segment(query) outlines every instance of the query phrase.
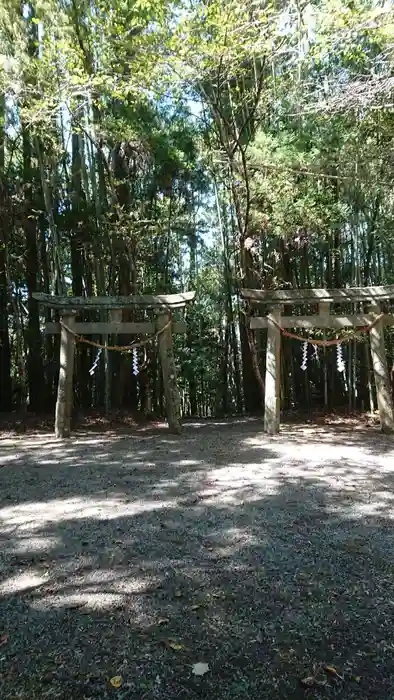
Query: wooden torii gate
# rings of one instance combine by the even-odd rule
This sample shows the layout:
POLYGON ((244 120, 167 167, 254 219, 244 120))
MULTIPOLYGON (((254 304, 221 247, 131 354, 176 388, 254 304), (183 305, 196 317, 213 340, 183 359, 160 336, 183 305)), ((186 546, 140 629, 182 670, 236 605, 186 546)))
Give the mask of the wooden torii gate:
MULTIPOLYGON (((340 329, 352 327, 369 333, 372 362, 374 374, 381 430, 388 433, 394 431, 394 411, 384 341, 384 326, 394 324, 394 315, 381 313, 380 302, 394 299, 394 285, 387 286, 334 289, 292 289, 269 290, 241 289, 241 297, 251 305, 265 305, 268 309, 268 313, 265 317, 250 316, 250 328, 255 330, 268 328, 265 379, 265 403, 264 428, 267 433, 274 434, 280 431, 280 369, 281 333, 302 340, 299 336, 289 333, 284 329, 295 328, 327 328, 340 329), (339 315, 331 314, 330 304, 367 304, 367 313, 363 312, 347 315, 339 315), (284 305, 318 305, 318 315, 298 315, 282 316, 284 305)), ((334 344, 328 340, 325 345, 334 344)))
MULTIPOLYGON (((168 424, 171 431, 177 433, 181 431, 180 412, 180 397, 177 384, 176 369, 173 350, 172 333, 186 333, 186 325, 184 321, 173 321, 171 313, 175 309, 180 309, 195 299, 195 292, 191 291, 178 294, 106 297, 63 297, 42 293, 34 293, 33 296, 41 305, 58 310, 60 314, 60 323, 46 323, 45 332, 61 333, 60 348, 60 364, 55 419, 55 435, 62 438, 70 436, 72 410, 73 406, 73 376, 75 343, 86 335, 133 334, 147 334, 158 338, 159 351, 162 370, 168 424), (122 322, 122 311, 126 309, 136 309, 153 310, 156 315, 156 320, 144 322, 122 322), (75 322, 75 316, 77 311, 98 310, 102 312, 110 311, 111 321, 105 322, 75 322)), ((117 350, 133 350, 133 344, 128 347, 115 346, 117 350)))

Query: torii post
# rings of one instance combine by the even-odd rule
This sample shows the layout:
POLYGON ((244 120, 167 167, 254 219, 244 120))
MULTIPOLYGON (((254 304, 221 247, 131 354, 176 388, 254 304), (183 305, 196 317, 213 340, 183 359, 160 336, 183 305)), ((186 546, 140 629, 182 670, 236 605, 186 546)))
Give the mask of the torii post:
POLYGON ((384 341, 384 326, 394 325, 394 314, 381 314, 380 303, 394 298, 394 285, 387 286, 327 289, 285 289, 271 290, 241 289, 241 295, 249 304, 266 306, 269 310, 268 315, 264 317, 251 316, 250 321, 251 329, 268 329, 266 362, 265 407, 264 428, 267 433, 274 434, 279 432, 280 424, 280 363, 281 329, 300 328, 308 329, 321 328, 343 329, 347 327, 360 328, 370 333, 370 348, 375 381, 376 393, 380 422, 382 432, 389 433, 394 432, 394 411, 384 341), (338 304, 368 304, 368 311, 349 315, 337 315, 329 313, 331 303, 338 304), (319 314, 315 315, 299 315, 283 316, 281 312, 283 305, 303 305, 318 305, 319 314))
POLYGON ((47 323, 45 327, 46 332, 61 333, 60 352, 60 364, 55 419, 55 433, 58 438, 70 437, 73 400, 74 347, 78 336, 119 334, 147 334, 157 336, 158 340, 166 405, 167 418, 170 431, 180 434, 181 426, 180 393, 177 384, 176 365, 174 355, 172 333, 185 333, 186 327, 184 321, 172 321, 171 312, 176 309, 181 309, 194 300, 195 292, 191 291, 177 294, 106 297, 62 297, 41 293, 34 293, 33 297, 44 306, 56 309, 60 312, 60 323, 47 323), (75 322, 75 316, 79 310, 111 310, 116 319, 109 322, 75 322), (156 313, 156 321, 146 322, 121 322, 119 315, 123 309, 150 309, 156 313))

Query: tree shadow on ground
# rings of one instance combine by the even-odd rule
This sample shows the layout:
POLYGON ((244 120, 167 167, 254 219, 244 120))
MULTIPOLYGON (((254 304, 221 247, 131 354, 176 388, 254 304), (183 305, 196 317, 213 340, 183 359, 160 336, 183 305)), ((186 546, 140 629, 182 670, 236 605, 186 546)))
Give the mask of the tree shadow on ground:
POLYGON ((204 430, 190 428, 181 439, 162 434, 98 441, 85 435, 67 443, 40 437, 6 446, 0 477, 0 600, 1 632, 8 637, 0 647, 0 689, 2 698, 144 699, 207 698, 220 700, 342 697, 346 700, 391 697, 394 679, 393 652, 391 637, 394 593, 393 549, 394 485, 394 444, 384 437, 385 450, 380 453, 373 433, 360 444, 332 435, 325 441, 307 442, 286 434, 272 440, 261 435, 249 422, 204 430), (207 661, 211 670, 201 678, 192 675, 192 663, 207 661), (119 673, 123 679, 122 689, 114 690, 108 680, 119 673), (324 670, 324 666, 335 668, 339 675, 324 670), (310 688, 299 683, 307 677, 310 688))
MULTIPOLYGON (((296 443, 300 442, 338 444, 340 438, 341 444, 363 446, 373 452, 392 449, 392 438, 381 433, 378 420, 368 414, 361 414, 352 416, 333 415, 321 416, 313 422, 286 421, 281 424, 281 435, 296 443)), ((72 440, 85 439, 99 440, 118 439, 154 439, 161 438, 165 445, 179 442, 179 437, 170 434, 166 422, 158 421, 137 423, 131 418, 120 421, 103 418, 92 423, 80 423, 73 428, 72 440)), ((224 439, 235 430, 240 434, 261 438, 264 424, 263 417, 234 417, 223 419, 188 419, 184 421, 184 434, 181 441, 195 442, 206 436, 215 436, 219 432, 224 439)), ((33 429, 23 422, 23 416, 18 420, 22 428, 27 428, 27 432, 0 432, 0 445, 8 442, 31 440, 39 438, 53 441, 53 417, 41 422, 33 416, 33 429)), ((281 439, 279 436, 271 436, 269 441, 281 439)))

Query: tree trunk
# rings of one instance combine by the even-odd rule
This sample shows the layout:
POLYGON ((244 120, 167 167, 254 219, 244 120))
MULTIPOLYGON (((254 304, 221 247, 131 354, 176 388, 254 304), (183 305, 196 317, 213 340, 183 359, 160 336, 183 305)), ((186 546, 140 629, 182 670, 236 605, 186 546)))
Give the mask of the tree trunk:
MULTIPOLYGON (((81 135, 73 133, 72 138, 72 194, 71 198, 72 208, 71 225, 72 229, 70 233, 71 249, 72 288, 74 296, 83 296, 84 291, 83 286, 84 265, 85 261, 83 237, 87 235, 88 222, 86 216, 86 198, 82 186, 82 168, 81 135)), ((81 407, 90 407, 91 391, 89 369, 90 362, 88 346, 82 343, 77 346, 75 361, 75 405, 81 407)))
MULTIPOLYGON (((55 397, 57 374, 59 365, 60 337, 58 334, 48 334, 44 335, 45 361, 45 380, 46 384, 45 399, 45 410, 52 411, 55 405, 55 397)), ((47 228, 46 216, 42 216, 39 229, 40 263, 42 271, 42 287, 44 292, 50 294, 50 276, 46 236, 47 228)), ((52 319, 52 313, 49 307, 44 308, 45 321, 49 323, 52 319)))
POLYGON ((37 291, 37 282, 39 274, 38 264, 37 225, 33 199, 34 195, 34 173, 32 167, 32 152, 30 138, 27 128, 23 126, 23 161, 24 183, 24 227, 26 246, 26 281, 28 296, 28 322, 26 331, 29 408, 33 411, 38 412, 43 409, 43 405, 45 401, 45 391, 43 391, 45 380, 41 350, 41 338, 39 316, 39 309, 37 301, 31 295, 37 291))
MULTIPOLYGON (((194 228, 189 237, 190 268, 189 275, 189 280, 190 288, 193 289, 195 284, 197 261, 197 240, 194 228)), ((190 414, 195 417, 198 413, 197 396, 197 383, 193 363, 189 367, 188 376, 190 408, 190 414)), ((191 307, 187 314, 187 343, 189 355, 189 358, 194 358, 196 351, 196 339, 193 326, 193 310, 191 307)))
POLYGON ((7 269, 7 255, 8 233, 10 227, 9 216, 9 200, 5 178, 4 167, 5 163, 4 152, 5 126, 5 102, 4 95, 0 94, 0 99, 0 385, 1 389, 0 396, 0 410, 5 411, 11 410, 12 404, 11 361, 8 308, 9 292, 7 269))
MULTIPOLYGON (((262 402, 262 385, 257 381, 256 370, 256 358, 253 358, 252 351, 248 336, 249 329, 247 327, 249 319, 241 312, 239 318, 240 330, 241 348, 242 358, 244 399, 246 412, 252 414, 261 413, 263 409, 262 402)), ((261 374, 259 369, 259 374, 262 380, 261 374)))

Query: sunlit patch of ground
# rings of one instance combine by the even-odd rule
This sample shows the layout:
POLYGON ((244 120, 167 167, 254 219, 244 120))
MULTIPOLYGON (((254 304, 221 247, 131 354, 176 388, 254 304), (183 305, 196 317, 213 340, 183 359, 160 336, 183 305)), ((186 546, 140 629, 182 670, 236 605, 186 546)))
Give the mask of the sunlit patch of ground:
POLYGON ((394 515, 394 442, 365 425, 360 429, 305 425, 286 427, 278 437, 264 436, 259 420, 189 422, 180 438, 157 429, 127 436, 78 433, 68 441, 57 440, 50 434, 9 436, 0 442, 0 632, 6 639, 0 646, 0 697, 5 698, 102 698, 114 696, 108 678, 120 672, 127 698, 207 697, 212 698, 300 698, 300 678, 324 672, 324 665, 336 666, 342 680, 332 674, 316 685, 316 697, 367 698, 389 697, 394 683, 389 666, 394 589, 392 520, 394 515), (210 670, 202 679, 194 677, 190 668, 197 661, 209 662, 210 670))

